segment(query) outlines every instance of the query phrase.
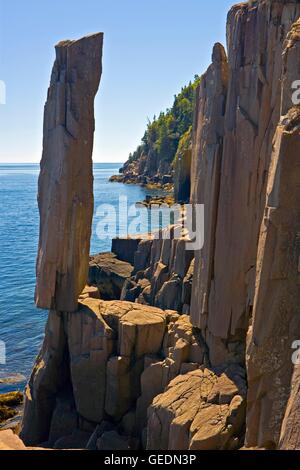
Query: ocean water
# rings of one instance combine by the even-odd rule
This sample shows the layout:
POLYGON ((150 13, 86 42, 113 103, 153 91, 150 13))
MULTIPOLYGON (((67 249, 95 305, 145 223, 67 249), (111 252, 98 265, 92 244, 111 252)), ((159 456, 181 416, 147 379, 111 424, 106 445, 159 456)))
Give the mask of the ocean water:
MULTIPOLYGON (((37 186, 39 170, 39 165, 0 165, 0 393, 12 389, 18 388, 22 389, 29 375, 43 338, 47 312, 36 309, 33 301, 35 281, 35 263, 38 240, 39 217, 37 203, 37 186), (1 383, 1 378, 17 375, 21 375, 18 384, 1 383), (1 357, 5 344, 6 352, 6 364, 1 357)), ((99 222, 99 206, 104 203, 117 209, 119 205, 119 196, 126 197, 129 205, 145 199, 146 194, 157 194, 157 191, 150 191, 138 186, 131 186, 109 182, 109 177, 117 173, 121 164, 107 164, 94 164, 94 185, 95 207, 91 245, 91 254, 111 250, 111 239, 100 240, 97 235, 97 226, 99 222)), ((107 207, 110 220, 114 220, 112 213, 107 207)))

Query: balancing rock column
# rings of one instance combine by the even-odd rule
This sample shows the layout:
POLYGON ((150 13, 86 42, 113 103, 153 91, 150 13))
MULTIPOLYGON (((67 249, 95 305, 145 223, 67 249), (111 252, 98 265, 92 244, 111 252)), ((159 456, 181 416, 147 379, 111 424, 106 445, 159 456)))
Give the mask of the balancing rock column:
POLYGON ((41 308, 72 312, 77 309, 79 295, 82 291, 87 281, 93 205, 93 184, 92 159, 94 128, 94 99, 99 86, 102 70, 102 57, 103 33, 97 33, 75 41, 62 41, 56 47, 56 59, 53 67, 44 116, 43 153, 39 180, 38 197, 40 216, 40 234, 37 264, 36 305, 41 308))

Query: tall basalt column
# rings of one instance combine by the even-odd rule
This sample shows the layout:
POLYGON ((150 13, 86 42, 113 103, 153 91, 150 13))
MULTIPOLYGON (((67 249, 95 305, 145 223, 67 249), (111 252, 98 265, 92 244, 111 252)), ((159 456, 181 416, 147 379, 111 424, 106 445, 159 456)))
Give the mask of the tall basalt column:
POLYGON ((272 143, 275 131, 280 118, 282 54, 283 43, 292 23, 300 16, 300 4, 287 1, 276 2, 266 0, 241 4, 232 8, 228 16, 227 34, 228 38, 229 84, 225 122, 225 134, 222 160, 220 194, 216 238, 214 269, 214 276, 209 301, 209 329, 213 336, 232 343, 244 341, 252 311, 255 282, 255 270, 258 238, 265 207, 266 185, 272 150, 272 143))
POLYGON ((213 274, 213 269, 216 225, 220 184, 220 174, 223 148, 224 128, 224 119, 228 82, 228 64, 224 47, 220 44, 216 44, 213 48, 212 63, 202 78, 197 93, 197 106, 195 114, 192 154, 191 179, 192 183, 191 192, 191 202, 205 205, 205 243, 202 251, 196 251, 195 256, 194 276, 191 309, 191 322, 205 331, 207 326, 208 304, 213 274))
POLYGON ((38 197, 40 216, 40 236, 37 263, 37 281, 35 297, 36 305, 41 308, 72 312, 77 309, 78 297, 85 285, 87 279, 93 207, 93 182, 92 159, 94 128, 94 100, 100 81, 102 70, 101 62, 102 58, 103 34, 98 33, 75 41, 62 41, 56 47, 56 59, 53 68, 44 115, 43 153, 39 180, 38 197))
POLYGON ((282 94, 282 110, 286 113, 279 123, 274 140, 272 157, 269 172, 266 209, 261 229, 257 260, 256 290, 253 317, 253 324, 249 330, 247 354, 248 384, 249 383, 246 443, 249 447, 258 446, 274 448, 278 446, 281 432, 281 448, 286 449, 300 449, 299 428, 300 421, 299 378, 299 365, 295 371, 293 379, 294 366, 292 358, 294 341, 300 341, 300 212, 299 208, 300 198, 300 107, 293 104, 291 83, 299 78, 300 62, 300 20, 291 29, 286 42, 283 55, 282 94))

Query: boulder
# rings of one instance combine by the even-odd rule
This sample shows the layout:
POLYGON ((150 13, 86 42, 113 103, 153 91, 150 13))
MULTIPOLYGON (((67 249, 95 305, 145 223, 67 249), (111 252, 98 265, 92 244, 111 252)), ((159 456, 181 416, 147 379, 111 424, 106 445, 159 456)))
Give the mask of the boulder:
POLYGON ((3 431, 0 431, 0 451, 28 451, 26 450, 35 451, 41 451, 46 449, 41 448, 25 447, 25 446, 21 439, 15 434, 14 434, 12 430, 7 430, 3 431))
POLYGON ((0 431, 0 451, 4 451, 2 450, 9 451, 15 450, 19 451, 22 450, 22 451, 26 450, 26 448, 24 444, 19 437, 15 434, 14 434, 12 430, 7 430, 5 431, 0 431))
MULTIPOLYGON (((236 388, 231 387, 232 398, 226 405, 221 398, 214 403, 210 403, 209 399, 217 383, 221 394, 228 396, 228 386, 226 380, 226 366, 222 370, 211 370, 203 368, 177 377, 169 384, 164 393, 156 397, 148 410, 147 443, 147 450, 219 450, 231 448, 242 436, 245 417, 245 393, 246 383, 242 378, 240 369, 235 370, 236 382, 236 388)), ((229 373, 234 374, 233 369, 229 373)))
POLYGON ((163 392, 170 381, 174 379, 179 373, 182 367, 184 370, 193 371, 199 368, 203 361, 203 352, 198 344, 196 354, 196 339, 193 333, 193 329, 188 316, 179 316, 175 311, 166 311, 168 324, 163 343, 163 353, 164 359, 158 356, 153 355, 145 358, 145 369, 141 377, 141 394, 137 402, 136 413, 136 426, 139 433, 147 424, 147 410, 154 398, 163 392), (197 364, 191 361, 197 356, 202 361, 197 364))
POLYGON ((120 300, 125 281, 131 276, 133 269, 132 265, 117 258, 115 254, 111 253, 103 253, 91 257, 88 278, 88 283, 97 287, 100 293, 100 297, 104 300, 120 300))

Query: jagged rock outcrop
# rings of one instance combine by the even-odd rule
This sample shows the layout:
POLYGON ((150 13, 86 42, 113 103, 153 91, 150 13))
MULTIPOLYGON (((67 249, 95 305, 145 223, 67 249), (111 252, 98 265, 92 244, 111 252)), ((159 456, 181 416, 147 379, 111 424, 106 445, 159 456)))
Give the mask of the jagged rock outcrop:
POLYGON ((91 227, 93 211, 93 183, 92 160, 94 125, 94 99, 98 88, 102 70, 101 63, 103 34, 99 33, 74 41, 62 41, 56 47, 56 60, 53 67, 44 116, 44 135, 38 197, 40 216, 40 236, 37 265, 36 305, 45 309, 56 309, 60 311, 76 311, 78 297, 86 283, 88 268, 91 227))
POLYGON ((158 157, 155 151, 150 150, 148 154, 142 154, 138 159, 133 161, 129 160, 126 162, 120 170, 120 174, 114 175, 110 178, 110 182, 128 184, 137 184, 150 189, 162 189, 166 191, 173 191, 174 173, 170 162, 159 161, 158 157))
POLYGON ((136 301, 143 304, 155 306, 164 309, 176 310, 176 311, 187 314, 189 313, 191 297, 191 286, 193 275, 193 265, 194 252, 186 249, 186 240, 183 238, 173 238, 176 231, 176 225, 163 230, 160 238, 141 241, 135 254, 134 261, 134 269, 133 276, 126 281, 123 288, 121 296, 121 300, 136 301), (163 234, 167 232, 170 234, 169 238, 163 234))

